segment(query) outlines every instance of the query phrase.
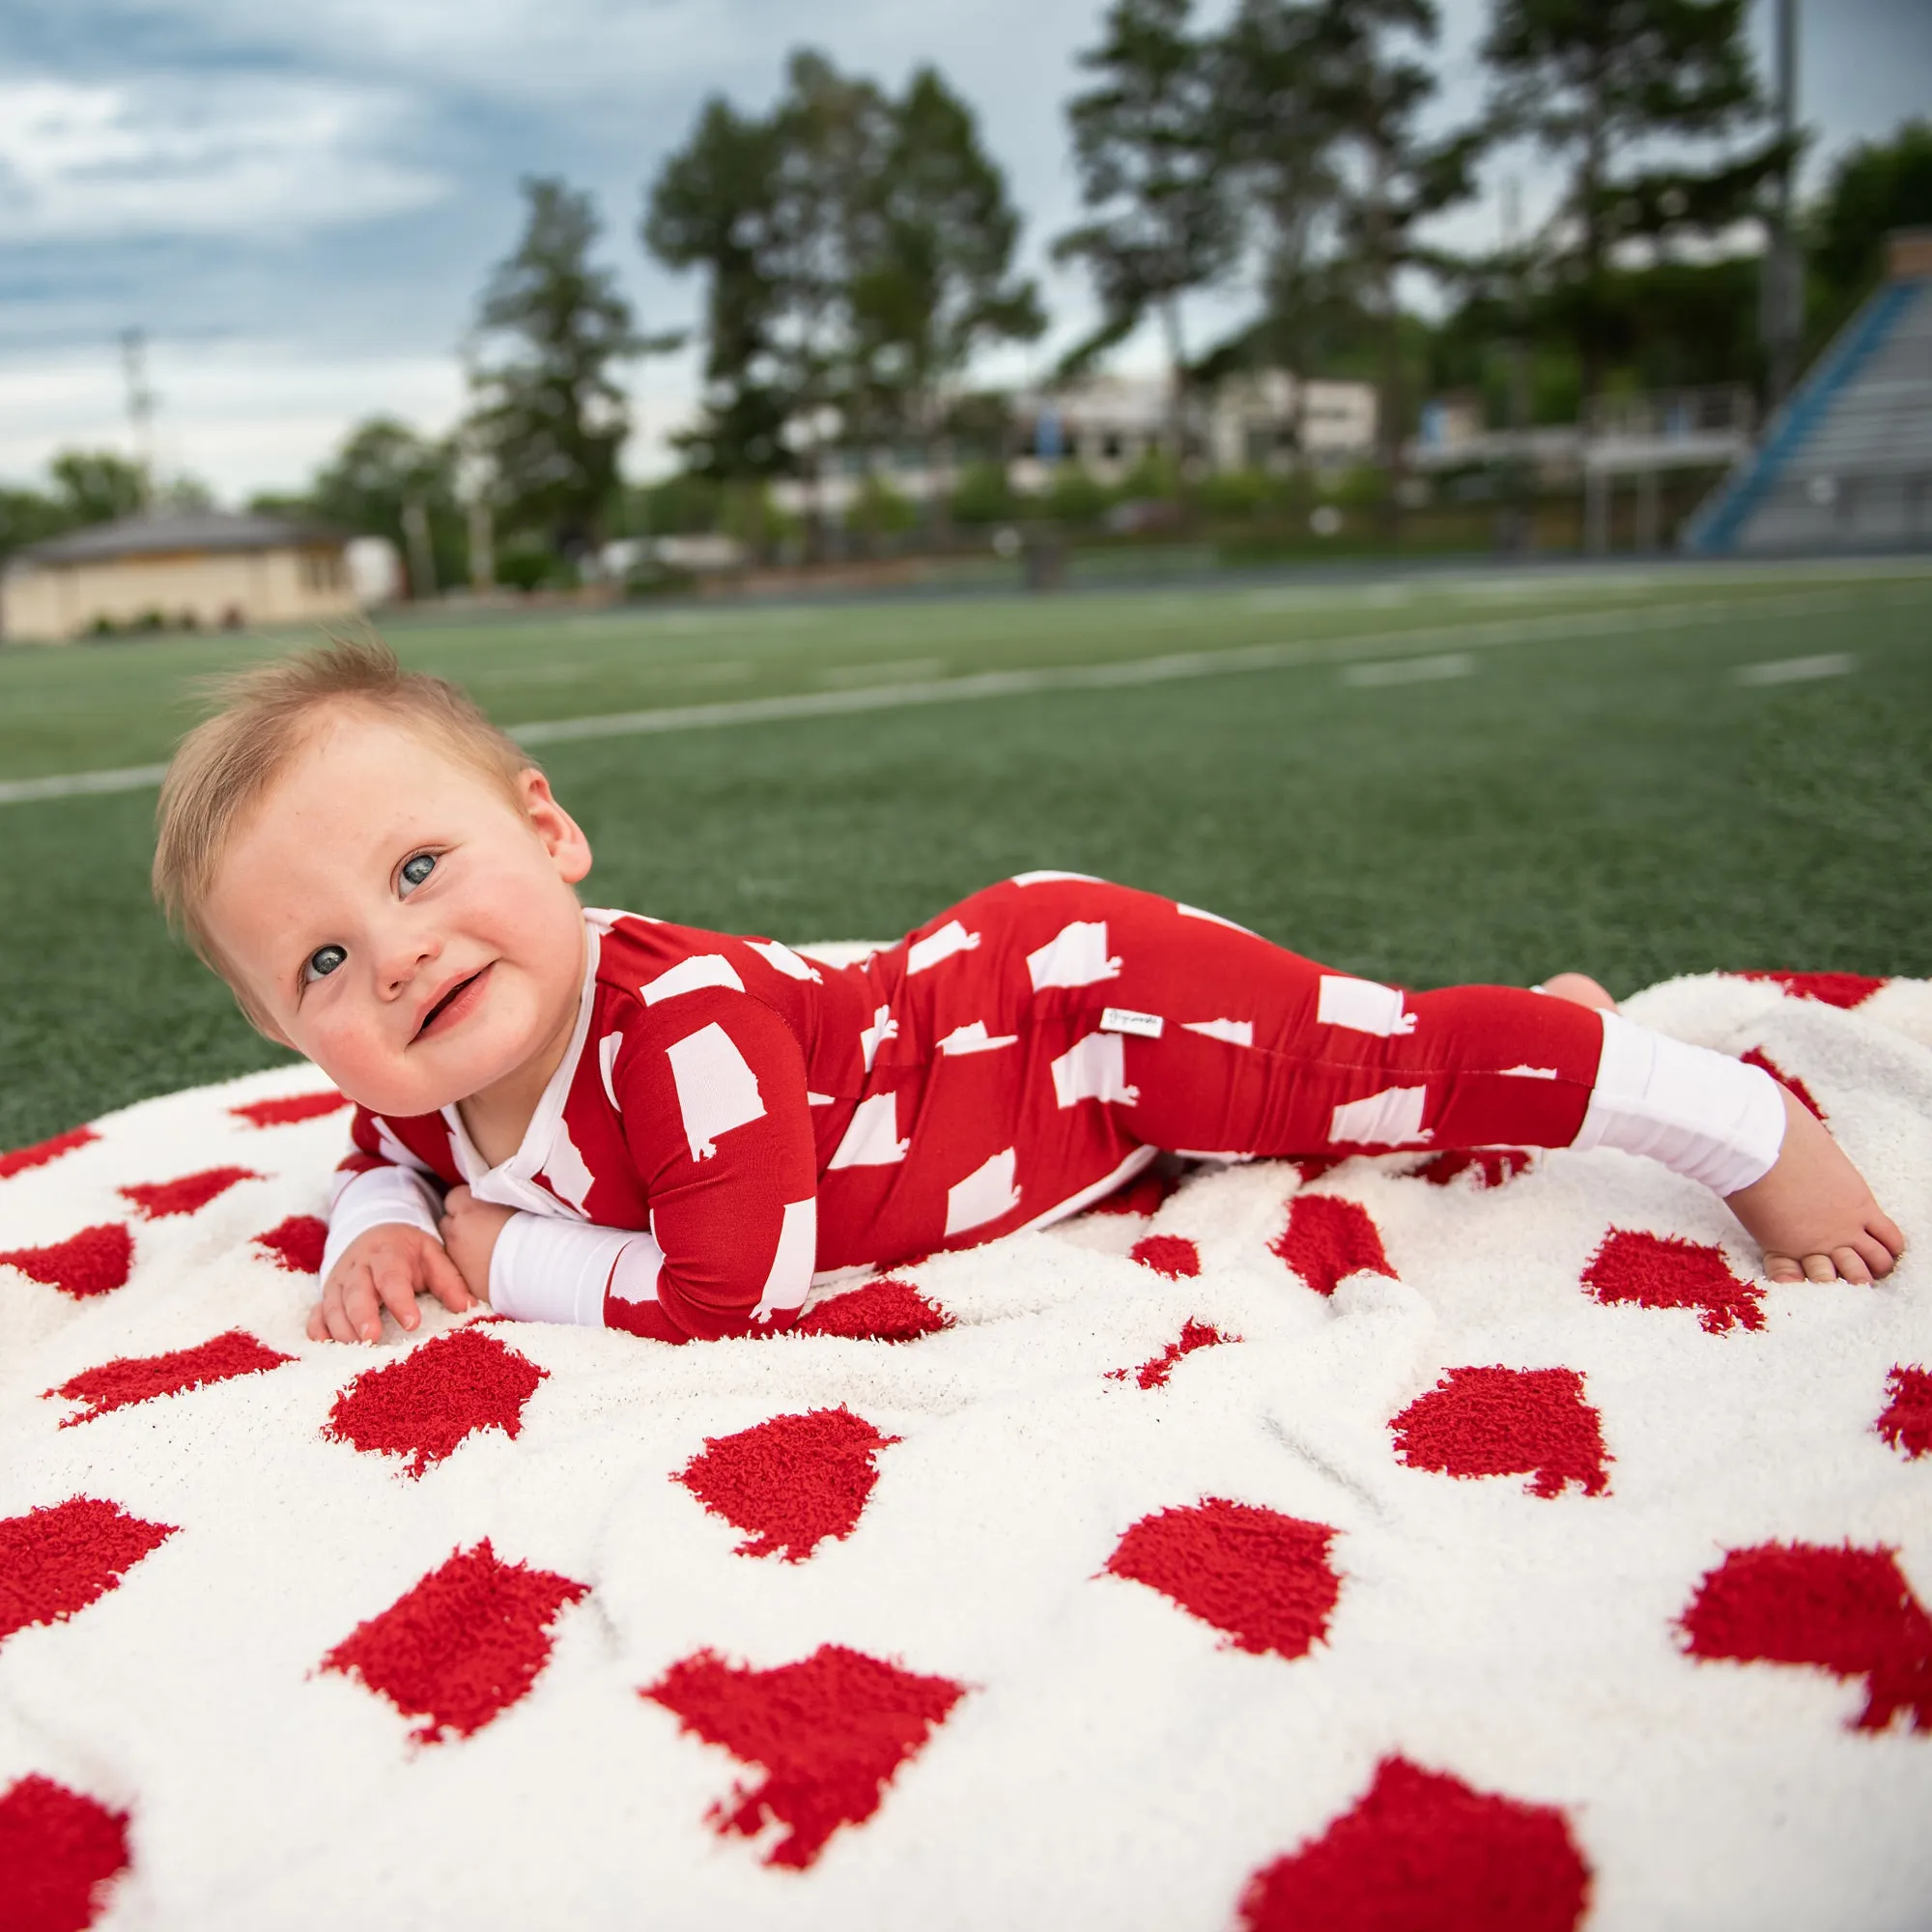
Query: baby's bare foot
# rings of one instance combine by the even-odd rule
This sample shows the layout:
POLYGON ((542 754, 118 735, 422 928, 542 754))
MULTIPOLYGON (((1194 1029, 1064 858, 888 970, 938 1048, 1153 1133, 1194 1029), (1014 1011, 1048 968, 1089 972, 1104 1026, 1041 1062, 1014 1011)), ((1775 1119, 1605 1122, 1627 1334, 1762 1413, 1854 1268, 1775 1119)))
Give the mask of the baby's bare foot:
POLYGON ((1726 1197, 1728 1205, 1763 1249, 1765 1274, 1776 1282, 1845 1280, 1862 1285, 1889 1274, 1905 1246, 1904 1235, 1878 1205, 1861 1175, 1822 1123, 1782 1087, 1787 1127, 1777 1161, 1760 1180, 1726 1197))
POLYGON ((1578 1005, 1597 1009, 1616 1010, 1616 1002, 1605 988, 1589 977, 1580 973, 1565 972, 1551 977, 1541 985, 1544 992, 1578 1005))

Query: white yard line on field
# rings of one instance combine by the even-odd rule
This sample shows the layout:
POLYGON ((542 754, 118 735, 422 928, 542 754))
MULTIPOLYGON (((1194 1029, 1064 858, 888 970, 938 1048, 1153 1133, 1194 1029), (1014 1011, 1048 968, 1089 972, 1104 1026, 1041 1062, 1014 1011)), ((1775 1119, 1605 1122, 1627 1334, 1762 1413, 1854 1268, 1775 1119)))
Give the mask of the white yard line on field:
MULTIPOLYGON (((1924 590, 1911 586, 1883 599, 1865 591, 1808 592, 1789 596, 1731 599, 1387 631, 1298 642, 1192 651, 1098 663, 1001 669, 949 678, 917 680, 530 723, 506 728, 522 745, 532 746, 719 727, 1069 691, 1112 689, 1209 676, 1336 664, 1350 656, 1416 645, 1452 644, 1463 652, 1535 641, 1649 635, 1657 630, 1730 621, 1743 614, 1785 617, 1870 608, 1876 603, 1922 602, 1924 590)), ((159 764, 0 781, 0 806, 89 794, 138 790, 157 784, 166 767, 159 764)))
POLYGON ((1822 679, 1849 674, 1857 668, 1857 658, 1849 653, 1831 653, 1749 664, 1739 667, 1734 673, 1734 681, 1743 686, 1767 686, 1822 679))
POLYGON ((1345 667, 1340 673, 1342 683, 1357 687, 1379 687, 1456 678, 1472 674, 1476 668, 1476 661, 1467 651, 1378 661, 1345 667))

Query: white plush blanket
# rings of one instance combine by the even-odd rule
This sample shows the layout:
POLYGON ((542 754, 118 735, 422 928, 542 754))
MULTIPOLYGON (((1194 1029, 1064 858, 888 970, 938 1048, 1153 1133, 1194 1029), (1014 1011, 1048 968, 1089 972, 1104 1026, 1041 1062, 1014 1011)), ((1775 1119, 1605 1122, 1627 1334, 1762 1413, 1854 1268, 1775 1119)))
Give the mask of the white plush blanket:
POLYGON ((319 1212, 346 1117, 261 1103, 321 1091, 307 1067, 146 1102, 0 1168, 0 1922, 183 1927, 1213 1928, 1908 1927, 1932 1912, 1932 983, 1705 978, 1652 988, 1631 1013, 1701 1043, 1759 1053, 1806 1089, 1919 1248, 1885 1286, 1768 1286, 1719 1202, 1619 1152, 1430 1165, 1418 1157, 1208 1170, 1121 1211, 820 1292, 809 1335, 672 1349, 611 1334, 444 1318, 365 1351, 302 1339, 319 1212))

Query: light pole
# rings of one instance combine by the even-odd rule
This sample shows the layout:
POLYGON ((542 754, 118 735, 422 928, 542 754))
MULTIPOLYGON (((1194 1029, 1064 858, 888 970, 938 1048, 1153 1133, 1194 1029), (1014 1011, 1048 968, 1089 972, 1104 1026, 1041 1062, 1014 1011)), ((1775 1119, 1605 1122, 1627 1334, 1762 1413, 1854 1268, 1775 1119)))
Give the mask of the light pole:
POLYGON ((1796 381, 1802 329, 1803 287, 1794 218, 1797 126, 1799 0, 1776 0, 1776 71, 1778 133, 1785 151, 1777 179, 1772 235, 1765 262, 1762 323, 1767 351, 1770 402, 1774 409, 1785 400, 1796 381))

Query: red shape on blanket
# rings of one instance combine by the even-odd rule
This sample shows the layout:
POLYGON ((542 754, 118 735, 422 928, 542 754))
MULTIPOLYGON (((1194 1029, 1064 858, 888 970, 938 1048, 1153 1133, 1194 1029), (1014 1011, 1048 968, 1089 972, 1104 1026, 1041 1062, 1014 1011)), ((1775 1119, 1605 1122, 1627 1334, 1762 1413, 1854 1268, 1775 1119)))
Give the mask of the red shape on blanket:
POLYGON ((1456 1368, 1389 1422, 1399 1459, 1410 1466, 1463 1477, 1532 1473, 1531 1493, 1548 1498, 1556 1496, 1573 1481, 1589 1496, 1605 1491, 1607 1454, 1601 1434, 1599 1411, 1583 1400, 1583 1377, 1569 1368, 1521 1370, 1492 1366, 1456 1368))
POLYGON ((526 1694, 547 1662, 554 1643, 552 1627, 560 1610, 589 1595, 589 1587, 558 1574, 497 1558, 487 1536, 471 1550, 458 1550, 379 1615, 365 1621, 322 1659, 321 1668, 354 1676, 407 1716, 425 1719, 411 1734, 415 1743, 441 1743, 450 1732, 468 1738, 526 1694))
POLYGON ((92 1127, 83 1125, 64 1132, 39 1143, 0 1154, 0 1179, 45 1165, 65 1154, 99 1140, 99 1136, 92 1127))
POLYGON ((240 1329, 228 1331, 200 1346, 147 1357, 117 1358, 74 1376, 55 1389, 44 1391, 45 1398, 63 1398, 85 1405, 80 1411, 63 1420, 64 1429, 122 1407, 232 1378, 266 1372, 296 1359, 269 1348, 240 1329))
POLYGON ((1298 1194, 1291 1201, 1288 1225, 1270 1249, 1315 1292, 1329 1296, 1341 1279, 1362 1271, 1393 1275, 1376 1225, 1361 1206, 1338 1196, 1298 1194))
POLYGON ((292 1272, 314 1275, 319 1274, 327 1241, 327 1224, 314 1215, 296 1215, 287 1218, 275 1227, 254 1237, 257 1246, 266 1250, 280 1267, 292 1272))
POLYGON ((1811 1665, 1842 1678, 1864 1677, 1867 1700, 1853 1728, 1883 1731, 1901 1711, 1912 1728, 1932 1730, 1932 1624, 1889 1548, 1771 1543, 1727 1552, 1722 1563, 1705 1575, 1679 1625, 1690 1654, 1700 1659, 1811 1665))
POLYGON ((419 1479, 430 1465, 446 1458, 471 1434, 495 1426, 513 1438, 520 1433, 523 1406, 548 1373, 473 1324, 427 1341, 389 1365, 361 1374, 338 1394, 322 1435, 366 1452, 409 1456, 407 1474, 419 1479))
POLYGON ((1185 1355, 1202 1349, 1240 1339, 1223 1335, 1212 1326, 1190 1318, 1184 1324, 1179 1338, 1136 1370, 1122 1369, 1108 1372, 1109 1379, 1124 1379, 1132 1376, 1143 1390, 1166 1385, 1178 1361, 1185 1355))
POLYGON ((804 1660, 766 1670, 729 1664, 708 1650, 680 1661, 639 1694, 674 1713, 682 1728, 765 1773, 755 1784, 741 1784, 708 1814, 719 1834, 757 1835, 772 1822, 786 1830, 766 1856, 766 1863, 803 1870, 812 1863, 838 1826, 863 1824, 878 1810, 887 1784, 946 1719, 967 1688, 942 1676, 923 1675, 843 1646, 824 1644, 804 1660))
POLYGON ((952 1326, 952 1318, 906 1281, 884 1277, 810 1308, 787 1331, 768 1330, 759 1332, 828 1336, 896 1343, 909 1342, 952 1326))
POLYGON ((1151 1216, 1177 1189, 1179 1182, 1168 1174, 1150 1170, 1139 1175, 1093 1206, 1088 1211, 1100 1214, 1151 1216))
POLYGON ((1397 1755, 1381 1759, 1368 1792, 1317 1837, 1253 1875, 1241 1900, 1240 1916, 1247 1932, 1294 1932, 1294 1928, 1320 1927, 1324 1932, 1571 1932, 1587 1909, 1592 1877, 1560 1809, 1475 1790, 1455 1776, 1428 1771, 1397 1755))
POLYGON ((125 1573, 175 1533, 176 1526, 149 1521, 128 1514, 113 1503, 84 1495, 0 1520, 0 1642, 24 1627, 64 1621, 119 1585, 125 1573))
POLYGON ((1104 1567, 1106 1573, 1147 1585, 1229 1636, 1236 1648, 1256 1654, 1271 1653, 1292 1661, 1305 1655, 1324 1635, 1341 1585, 1327 1553, 1336 1529, 1255 1506, 1208 1497, 1196 1506, 1171 1508, 1140 1520, 1127 1530, 1104 1567))
POLYGON ((0 1252, 0 1264, 11 1265, 41 1284, 52 1286, 77 1299, 111 1292, 125 1285, 131 1269, 132 1239, 125 1224, 111 1223, 89 1227, 65 1241, 42 1247, 0 1252))
POLYGON ((1888 1406, 1873 1427, 1891 1446, 1915 1461, 1932 1451, 1932 1374, 1918 1366, 1893 1366, 1887 1380, 1888 1406))
POLYGON ((1786 1072, 1758 1049, 1752 1048, 1738 1057, 1743 1063, 1766 1072, 1789 1090, 1797 1099, 1822 1122, 1827 1122, 1829 1118, 1802 1080, 1786 1072))
POLYGON ((10 1932, 84 1932, 106 1904, 106 1886, 128 1865, 128 1812, 114 1810, 45 1776, 28 1774, 0 1794, 0 1884, 4 1884, 5 1902, 0 1918, 10 1932))
POLYGON ((1178 1236, 1152 1235, 1136 1241, 1128 1253, 1130 1260, 1171 1280, 1199 1277, 1201 1263, 1197 1245, 1191 1240, 1178 1236))
POLYGON ((1449 1151, 1430 1157, 1414 1172, 1432 1185, 1445 1186, 1464 1173, 1474 1173, 1476 1190, 1497 1189, 1531 1167, 1533 1156, 1526 1149, 1498 1148, 1449 1151))
POLYGON ((331 1089, 323 1092, 241 1104, 229 1109, 231 1114, 260 1128, 298 1123, 331 1114, 350 1104, 347 1096, 331 1089))
POLYGON ((248 1169, 233 1166, 220 1166, 184 1176, 168 1182, 129 1184, 117 1190, 150 1219, 194 1213, 242 1180, 263 1179, 248 1169))
POLYGON ((1762 1285, 1740 1280, 1731 1270, 1720 1249, 1677 1237, 1613 1229, 1583 1268, 1582 1281, 1604 1304, 1634 1302, 1649 1308, 1697 1308, 1701 1326, 1708 1333, 1722 1334, 1738 1324, 1748 1330, 1763 1330, 1762 1285))
POLYGON ((902 1438, 887 1435, 842 1406, 795 1414, 781 1414, 734 1435, 705 1440, 705 1447, 675 1477, 711 1512, 751 1534, 735 1553, 756 1556, 782 1555, 788 1562, 804 1561, 824 1539, 845 1539, 856 1525, 877 1481, 876 1452, 902 1438))
POLYGON ((1752 980, 1776 982, 1790 996, 1807 999, 1844 1009, 1856 1008, 1888 982, 1886 979, 1844 972, 1801 972, 1777 970, 1747 971, 1738 977, 1752 980))

